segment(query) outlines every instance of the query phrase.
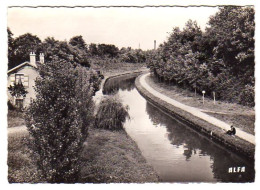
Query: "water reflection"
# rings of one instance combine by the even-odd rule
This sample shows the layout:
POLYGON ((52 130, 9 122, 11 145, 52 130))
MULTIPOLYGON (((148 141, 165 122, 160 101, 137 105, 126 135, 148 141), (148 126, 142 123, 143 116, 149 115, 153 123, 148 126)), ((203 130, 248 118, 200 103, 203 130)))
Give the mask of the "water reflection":
POLYGON ((130 75, 121 76, 120 79, 116 78, 111 79, 106 81, 106 82, 103 88, 103 94, 107 95, 108 94, 115 94, 120 90, 118 89, 130 91, 134 89, 135 87, 135 83, 134 85, 135 78, 140 74, 131 74, 133 75, 128 76, 130 75))
POLYGON ((147 102, 146 106, 146 110, 148 114, 150 119, 155 123, 159 123, 167 127, 168 138, 173 146, 177 147, 184 145, 183 154, 185 157, 186 161, 190 161, 192 156, 196 156, 197 154, 201 157, 202 156, 209 156, 212 161, 212 169, 214 176, 218 181, 229 182, 248 182, 253 181, 254 177, 254 162, 249 162, 220 146, 214 143, 209 141, 208 139, 192 129, 179 122, 175 119, 167 115, 157 108, 151 104, 147 102), (231 167, 237 167, 239 166, 245 166, 247 170, 243 173, 228 173, 228 169, 231 167))
POLYGON ((155 168, 163 182, 214 182, 218 181, 227 182, 250 182, 254 180, 254 163, 246 161, 246 160, 218 145, 208 139, 177 120, 164 113, 156 107, 146 101, 137 91, 134 86, 135 77, 124 77, 126 78, 113 79, 108 81, 105 86, 104 93, 108 94, 115 93, 119 94, 125 104, 129 105, 131 121, 126 123, 125 128, 128 134, 135 140, 147 161, 155 168), (228 173, 228 169, 231 167, 240 167, 245 165, 246 169, 244 173, 228 173))

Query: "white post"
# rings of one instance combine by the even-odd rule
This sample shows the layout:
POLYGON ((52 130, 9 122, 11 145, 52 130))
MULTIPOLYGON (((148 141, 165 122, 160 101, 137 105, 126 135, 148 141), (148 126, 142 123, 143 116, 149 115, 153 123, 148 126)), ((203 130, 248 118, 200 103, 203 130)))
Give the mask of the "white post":
POLYGON ((213 93, 214 105, 216 104, 215 99, 215 92, 213 90, 213 93))
POLYGON ((203 97, 203 105, 204 103, 204 97, 205 91, 202 91, 203 97))

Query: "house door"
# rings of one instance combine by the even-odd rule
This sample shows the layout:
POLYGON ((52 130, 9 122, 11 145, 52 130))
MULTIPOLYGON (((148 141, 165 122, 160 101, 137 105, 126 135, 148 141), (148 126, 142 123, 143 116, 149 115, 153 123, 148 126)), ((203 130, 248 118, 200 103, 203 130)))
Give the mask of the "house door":
POLYGON ((22 109, 23 107, 23 99, 16 99, 16 106, 18 109, 22 109))

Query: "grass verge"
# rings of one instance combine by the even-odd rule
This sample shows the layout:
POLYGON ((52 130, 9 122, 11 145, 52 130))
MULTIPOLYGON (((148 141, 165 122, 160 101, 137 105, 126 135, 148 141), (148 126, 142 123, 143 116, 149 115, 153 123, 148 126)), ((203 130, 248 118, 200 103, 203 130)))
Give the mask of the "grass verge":
POLYGON ((115 131, 111 131, 102 129, 98 129, 90 129, 88 138, 86 142, 82 157, 83 164, 81 174, 81 182, 102 183, 137 183, 154 182, 158 182, 158 176, 150 165, 148 165, 146 161, 142 155, 136 144, 127 134, 124 130, 115 131))
POLYGON ((233 103, 230 103, 222 101, 218 101, 214 104, 213 98, 206 97, 203 105, 202 96, 197 94, 196 97, 194 92, 171 85, 168 85, 159 81, 151 75, 146 77, 146 81, 150 86, 163 94, 184 104, 190 106, 198 108, 202 111, 227 123, 231 125, 231 124, 240 129, 251 134, 255 135, 255 113, 254 108, 252 108, 233 103))
POLYGON ((110 65, 102 68, 95 68, 101 71, 104 75, 104 76, 108 77, 120 74, 136 71, 141 71, 145 69, 146 69, 146 67, 144 63, 132 64, 134 63, 118 63, 114 64, 108 64, 110 65))
MULTIPOLYGON (((84 144, 84 149, 81 156, 81 174, 78 182, 81 183, 135 183, 154 182, 159 182, 158 176, 150 165, 149 166, 143 157, 135 142, 128 136, 124 130, 118 131, 111 131, 100 129, 94 129, 90 128, 87 140, 84 144)), ((19 133, 13 133, 8 135, 8 181, 11 183, 35 183, 42 182, 39 176, 40 176, 35 165, 33 165, 29 156, 29 151, 26 145, 26 142, 28 138, 28 132, 21 132, 19 133)))
POLYGON ((14 110, 8 110, 8 116, 7 114, 8 124, 8 128, 15 127, 23 125, 25 125, 25 120, 23 119, 24 117, 23 115, 24 113, 20 111, 14 110))
POLYGON ((8 181, 11 183, 35 183, 40 182, 39 177, 39 175, 35 166, 31 161, 29 151, 26 145, 29 135, 28 131, 22 131, 24 132, 10 133, 8 135, 8 162, 7 160, 8 166, 8 181))

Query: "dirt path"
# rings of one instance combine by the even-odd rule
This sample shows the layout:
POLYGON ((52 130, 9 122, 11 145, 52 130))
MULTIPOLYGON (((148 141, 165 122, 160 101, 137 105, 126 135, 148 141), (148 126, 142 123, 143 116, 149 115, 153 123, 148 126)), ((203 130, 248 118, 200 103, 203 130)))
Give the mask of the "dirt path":
MULTIPOLYGON (((148 85, 145 79, 146 77, 150 75, 149 72, 148 74, 144 74, 140 79, 140 82, 141 84, 144 88, 155 96, 166 102, 187 112, 212 124, 226 131, 230 129, 230 124, 228 124, 220 120, 206 114, 202 112, 201 111, 200 109, 185 105, 157 91, 148 85)), ((237 128, 237 136, 253 144, 255 144, 255 136, 245 132, 237 128)))
POLYGON ((26 126, 25 125, 21 125, 23 126, 19 126, 10 128, 7 129, 8 133, 9 134, 20 133, 28 131, 27 130, 26 126))

